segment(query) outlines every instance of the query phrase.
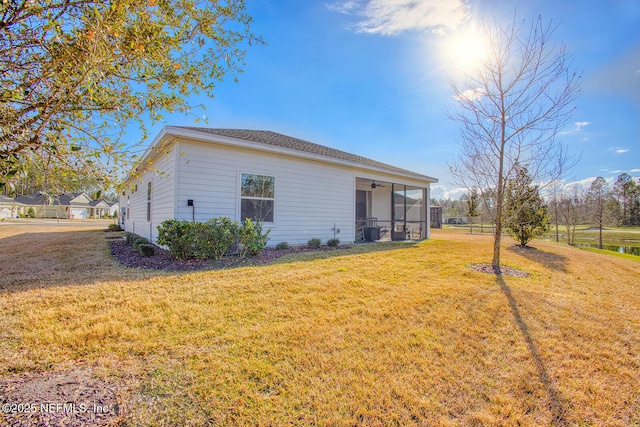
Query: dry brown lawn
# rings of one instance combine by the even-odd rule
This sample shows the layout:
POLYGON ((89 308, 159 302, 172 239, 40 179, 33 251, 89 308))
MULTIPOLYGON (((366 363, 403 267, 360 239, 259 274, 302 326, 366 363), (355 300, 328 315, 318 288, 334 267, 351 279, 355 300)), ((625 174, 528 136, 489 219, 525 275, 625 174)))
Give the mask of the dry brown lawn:
POLYGON ((0 347, 0 379, 8 379, 25 372, 61 372, 74 366, 90 367, 96 375, 120 386, 121 425, 208 425, 241 426, 312 425, 537 426, 640 426, 640 262, 539 241, 529 250, 514 249, 512 240, 506 239, 503 252, 504 264, 531 273, 529 278, 501 277, 472 271, 467 266, 491 260, 491 237, 448 230, 434 230, 432 239, 416 244, 388 245, 371 252, 362 249, 311 256, 301 255, 273 265, 216 271, 179 273, 125 269, 110 258, 104 232, 80 226, 18 226, 1 224, 0 229, 0 321, 3 326, 0 347))

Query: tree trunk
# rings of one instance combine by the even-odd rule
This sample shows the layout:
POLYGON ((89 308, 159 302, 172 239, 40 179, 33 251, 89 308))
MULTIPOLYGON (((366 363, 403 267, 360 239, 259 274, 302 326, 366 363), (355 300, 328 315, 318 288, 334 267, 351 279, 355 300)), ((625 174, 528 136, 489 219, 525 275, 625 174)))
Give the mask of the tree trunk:
MULTIPOLYGON (((498 188, 496 194, 496 219, 494 233, 494 243, 492 265, 494 272, 499 273, 501 272, 500 267, 500 255, 502 228, 503 204, 502 202, 504 195, 502 187, 503 181, 502 176, 499 176, 498 183, 498 188)), ((499 173, 502 174, 502 161, 501 159, 499 173)))
POLYGON ((556 242, 559 242, 559 230, 558 217, 557 202, 557 198, 554 198, 554 216, 555 224, 556 238, 556 242))
POLYGON ((599 200, 599 216, 598 220, 599 232, 599 249, 603 249, 602 236, 602 232, 604 220, 604 204, 601 196, 599 200))
POLYGON ((504 94, 501 88, 501 97, 500 97, 502 117, 501 118, 501 136, 499 154, 499 159, 498 178, 496 192, 496 224, 494 236, 494 246, 492 262, 492 266, 495 273, 500 273, 500 252, 502 229, 504 198, 505 194, 504 183, 505 179, 504 174, 504 169, 506 137, 506 114, 504 94))
POLYGON ((493 252, 492 265, 494 272, 499 273, 501 272, 500 267, 500 255, 501 243, 502 225, 502 221, 498 216, 495 229, 494 236, 494 243, 493 252))
POLYGON ((602 221, 599 226, 599 249, 603 249, 603 245, 602 230, 603 226, 602 221))

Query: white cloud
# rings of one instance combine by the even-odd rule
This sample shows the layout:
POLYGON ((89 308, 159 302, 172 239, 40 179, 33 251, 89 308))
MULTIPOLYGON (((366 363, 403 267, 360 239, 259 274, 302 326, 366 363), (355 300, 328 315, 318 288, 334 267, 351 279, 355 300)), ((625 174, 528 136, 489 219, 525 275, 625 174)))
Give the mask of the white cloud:
POLYGON ((470 89, 466 90, 456 97, 455 98, 460 100, 470 102, 468 101, 473 101, 479 99, 483 97, 485 93, 482 88, 477 88, 475 89, 470 89))
POLYGON ((455 187, 450 189, 442 185, 432 185, 431 188, 431 197, 439 200, 446 199, 450 199, 455 200, 460 198, 460 197, 468 192, 467 188, 461 187, 455 187))
POLYGON ((442 34, 469 19, 470 15, 470 5, 463 0, 343 0, 327 5, 330 10, 342 13, 359 15, 362 19, 354 25, 357 32, 386 35, 395 35, 405 31, 418 30, 429 30, 435 33, 442 34))
POLYGON ((630 173, 639 173, 640 171, 640 169, 632 169, 631 168, 630 173))
POLYGON ((359 0, 353 0, 349 1, 345 1, 338 3, 331 4, 327 4, 327 7, 329 10, 345 14, 351 14, 358 11, 361 6, 359 0))
POLYGON ((622 154, 626 153, 630 151, 629 149, 618 149, 614 152, 617 154, 622 154))
MULTIPOLYGON (((566 135, 579 134, 584 132, 584 128, 590 124, 590 122, 586 121, 580 121, 578 122, 574 122, 575 126, 571 129, 560 132, 561 135, 566 135)), ((589 139, 586 136, 583 140, 585 141, 589 139)))
MULTIPOLYGON (((573 190, 575 188, 581 189, 585 191, 588 190, 591 185, 596 178, 597 177, 590 177, 574 181, 566 182, 563 186, 563 190, 568 192, 573 190)), ((612 176, 608 177, 603 177, 607 185, 611 185, 615 182, 615 177, 612 176)))

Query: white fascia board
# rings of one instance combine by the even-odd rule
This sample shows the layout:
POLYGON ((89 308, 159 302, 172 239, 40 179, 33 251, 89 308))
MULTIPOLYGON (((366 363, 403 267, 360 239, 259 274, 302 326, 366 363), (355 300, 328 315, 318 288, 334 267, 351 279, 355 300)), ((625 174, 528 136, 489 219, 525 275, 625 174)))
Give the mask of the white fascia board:
POLYGON ((123 184, 127 184, 133 176, 136 171, 145 170, 147 162, 156 158, 161 152, 160 148, 164 149, 170 145, 175 140, 174 133, 167 130, 172 126, 165 126, 154 139, 152 142, 143 154, 139 164, 133 169, 129 173, 123 182, 123 184))
POLYGON ((429 184, 439 182, 436 178, 416 173, 404 173, 384 168, 346 160, 301 151, 282 147, 248 141, 241 139, 221 136, 204 132, 189 130, 167 126, 163 131, 182 138, 214 143, 231 146, 285 155, 300 158, 319 161, 325 163, 335 164, 357 169, 361 169, 418 180, 429 184))
POLYGON ((82 193, 70 200, 70 203, 75 203, 73 202, 79 203, 89 203, 91 202, 91 198, 90 198, 84 193, 82 193), (82 201, 78 200, 81 199, 83 199, 81 198, 86 199, 82 201))

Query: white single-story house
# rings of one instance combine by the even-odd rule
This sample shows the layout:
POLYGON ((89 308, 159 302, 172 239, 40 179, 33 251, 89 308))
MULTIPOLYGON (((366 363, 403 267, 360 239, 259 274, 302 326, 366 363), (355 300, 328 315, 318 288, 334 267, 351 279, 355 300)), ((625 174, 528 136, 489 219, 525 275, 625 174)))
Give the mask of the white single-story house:
POLYGON ((8 197, 9 196, 0 195, 0 219, 6 219, 15 218, 18 216, 21 205, 21 203, 17 202, 12 198, 8 197))
POLYGON ((119 202, 109 201, 105 200, 108 206, 108 211, 107 213, 109 217, 115 217, 113 216, 119 214, 119 202))
POLYGON ((76 219, 99 218, 110 214, 113 208, 112 204, 117 205, 117 202, 107 202, 105 199, 93 200, 84 193, 66 193, 53 196, 42 193, 35 193, 17 197, 13 200, 21 205, 18 214, 28 215, 29 207, 33 209, 36 218, 42 218, 76 219))
POLYGON ((205 221, 217 217, 226 217, 239 221, 249 218, 262 221, 265 228, 270 229, 270 247, 284 241, 292 245, 304 245, 312 238, 319 238, 323 241, 336 237, 345 243, 363 240, 399 240, 428 238, 430 234, 429 207, 430 187, 437 179, 339 150, 269 131, 166 126, 155 139, 145 153, 140 166, 126 178, 120 197, 120 221, 124 229, 157 242, 157 226, 167 219, 205 221))

